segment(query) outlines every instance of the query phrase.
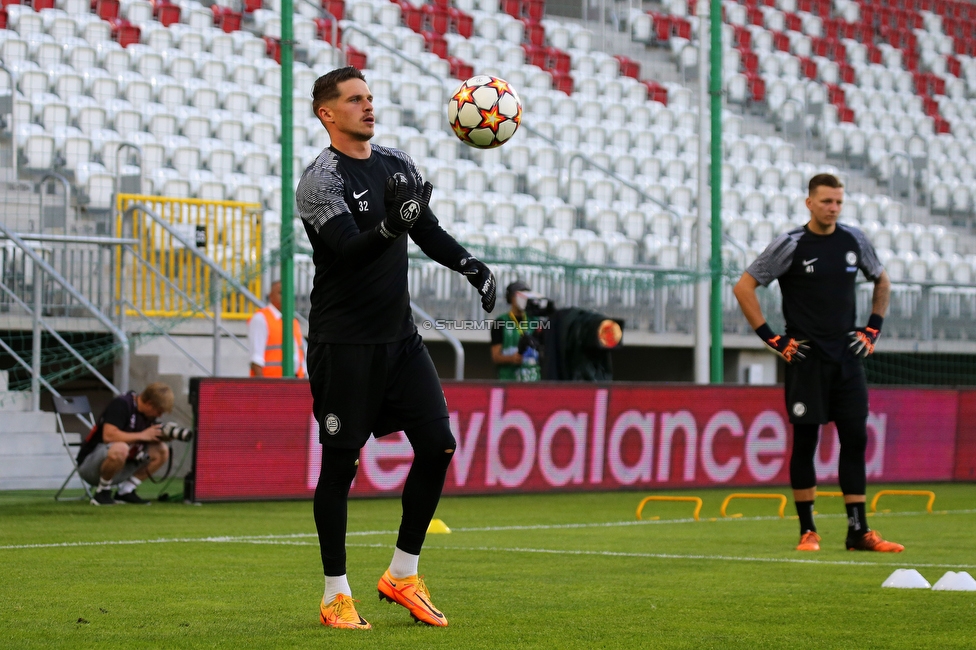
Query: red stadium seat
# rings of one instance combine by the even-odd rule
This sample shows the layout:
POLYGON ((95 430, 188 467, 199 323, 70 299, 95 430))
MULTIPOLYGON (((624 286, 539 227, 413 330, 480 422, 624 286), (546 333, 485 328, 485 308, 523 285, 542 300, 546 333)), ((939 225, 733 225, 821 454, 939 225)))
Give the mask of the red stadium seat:
POLYGON ((522 0, 502 0, 501 7, 503 12, 517 18, 522 16, 522 0))
POLYGON ((567 94, 572 94, 574 87, 573 77, 568 74, 551 73, 553 87, 567 94))
POLYGON ((753 25, 764 26, 764 17, 762 13, 757 7, 752 7, 747 10, 747 15, 749 24, 753 25))
POLYGON ((554 47, 550 47, 546 49, 547 61, 546 69, 561 74, 568 74, 571 69, 571 59, 568 53, 554 47))
POLYGON ((750 92, 754 101, 761 102, 765 100, 766 90, 765 81, 758 76, 748 77, 748 79, 750 92))
POLYGON ((839 85, 833 84, 827 84, 828 94, 828 100, 832 105, 841 106, 845 106, 845 92, 839 85))
POLYGON ((868 44, 867 47, 867 58, 870 63, 875 64, 881 64, 883 60, 883 56, 881 51, 876 45, 868 44))
POLYGON ((447 33, 450 20, 447 9, 436 5, 426 4, 421 7, 421 11, 426 20, 427 30, 442 35, 447 33))
POLYGON ((956 77, 961 77, 961 63, 959 59, 955 57, 950 55, 946 55, 947 71, 951 74, 956 77))
POLYGON ((6 29, 7 27, 8 15, 6 10, 4 7, 0 7, 0 29, 6 29))
POLYGON ((937 134, 951 134, 951 128, 950 123, 946 120, 940 117, 936 117, 934 120, 935 124, 935 130, 937 134))
POLYGON ((545 29, 540 23, 529 18, 522 18, 521 21, 523 22, 525 30, 524 34, 524 38, 529 44, 541 46, 545 45, 545 29))
POLYGON ((347 50, 347 64, 355 67, 361 70, 367 67, 367 57, 366 53, 358 50, 348 45, 347 50))
POLYGON ((529 19, 536 21, 541 20, 545 14, 545 0, 528 0, 523 3, 523 10, 529 19))
POLYGON ((95 7, 95 13, 103 20, 107 20, 119 17, 120 5, 119 0, 96 0, 95 7))
POLYGON ((131 44, 138 43, 140 40, 141 32, 140 28, 132 24, 127 20, 119 18, 115 18, 107 21, 111 26, 112 38, 124 48, 131 44))
POLYGON ((621 55, 615 55, 614 58, 618 61, 620 68, 620 75, 623 76, 635 79, 639 79, 640 67, 640 63, 628 57, 621 55))
POLYGON ((855 120, 855 115, 854 110, 846 106, 838 106, 837 109, 838 121, 840 122, 853 123, 855 120))
POLYGON ((427 50, 435 54, 441 58, 447 58, 448 54, 448 48, 447 43, 443 36, 437 33, 430 31, 425 31, 421 33, 424 39, 427 50))
POLYGON ((839 65, 839 69, 841 80, 845 83, 855 83, 856 76, 853 67, 848 64, 844 63, 839 65))
POLYGON ((807 57, 800 57, 800 62, 802 74, 809 79, 816 79, 818 70, 816 62, 807 57))
POLYGON ((266 54, 268 57, 273 59, 280 64, 281 54, 281 44, 280 40, 269 36, 264 36, 263 39, 266 44, 266 54))
POLYGON ((691 37, 691 22, 684 18, 674 17, 672 19, 672 26, 675 35, 681 38, 690 39, 691 37))
POLYGON ((658 41, 666 42, 670 39, 672 27, 671 17, 663 14, 651 13, 655 31, 655 36, 658 41))
POLYGON ((930 96, 924 96, 923 101, 923 109, 926 115, 935 118, 939 117, 940 115, 938 103, 930 96))
POLYGON ((31 6, 37 13, 44 9, 51 9, 55 8, 55 0, 33 0, 31 6))
MULTIPOLYGON (((316 27, 318 38, 335 46, 338 44, 336 43, 332 43, 332 25, 333 21, 329 18, 317 18, 312 20, 316 27)), ((336 34, 336 40, 340 43, 342 43, 342 28, 338 26, 336 34)))
POLYGON ((473 66, 455 57, 448 57, 447 60, 450 65, 450 72, 453 78, 460 79, 468 79, 474 76, 473 66))
POLYGON ((800 31, 802 27, 802 20, 799 15, 792 13, 784 13, 785 25, 787 31, 800 31))
POLYGON ((735 26, 734 29, 736 47, 749 49, 751 46, 751 34, 744 26, 735 26))
POLYGON ((263 0, 244 0, 244 9, 245 13, 250 13, 254 11, 263 7, 263 0))
POLYGON ((785 33, 779 32, 773 32, 773 48, 779 51, 789 52, 790 46, 789 37, 785 33))
POLYGON ((641 82, 648 90, 648 100, 658 102, 667 105, 668 101, 667 89, 663 86, 652 80, 645 80, 641 82))
POLYGON ((466 38, 470 38, 473 34, 473 17, 458 9, 451 7, 448 11, 450 22, 450 27, 453 31, 466 38))
POLYGON ((547 57, 546 48, 540 45, 530 44, 523 44, 522 47, 525 53, 527 63, 545 69, 547 57))
POLYGON ((338 20, 344 20, 344 14, 345 4, 343 0, 322 0, 322 8, 328 12, 338 20))
POLYGON ((758 55, 752 51, 739 48, 740 56, 740 62, 746 74, 755 74, 758 70, 758 55))
POLYGON ((421 9, 413 6, 405 6, 401 5, 402 14, 402 18, 407 27, 409 27, 413 32, 421 33, 424 29, 425 16, 421 9))
POLYGON ((240 13, 234 11, 228 7, 223 7, 219 5, 211 5, 213 16, 214 26, 220 28, 226 33, 231 33, 240 29, 241 21, 242 17, 240 13))
POLYGON ((158 2, 154 8, 154 14, 160 23, 167 27, 180 21, 181 12, 181 8, 177 5, 167 2, 158 2))

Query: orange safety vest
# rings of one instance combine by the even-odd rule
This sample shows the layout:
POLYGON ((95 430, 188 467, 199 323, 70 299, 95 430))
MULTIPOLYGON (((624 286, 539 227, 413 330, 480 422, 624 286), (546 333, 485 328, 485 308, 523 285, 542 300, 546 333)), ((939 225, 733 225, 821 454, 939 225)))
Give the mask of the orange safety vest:
MULTIPOLYGON (((276 318, 271 308, 266 306, 256 312, 264 315, 268 330, 265 353, 265 364, 259 376, 252 369, 251 376, 275 377, 283 377, 282 358, 283 322, 280 316, 276 318)), ((303 368, 304 362, 304 355, 300 325, 295 318, 293 328, 293 332, 298 358, 298 362, 295 371, 297 377, 301 378, 305 376, 303 368)))

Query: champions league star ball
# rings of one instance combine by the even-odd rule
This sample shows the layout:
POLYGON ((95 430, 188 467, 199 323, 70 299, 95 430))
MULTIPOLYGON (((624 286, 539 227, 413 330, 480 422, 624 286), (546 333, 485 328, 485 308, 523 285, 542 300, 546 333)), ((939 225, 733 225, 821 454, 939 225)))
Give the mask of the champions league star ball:
POLYGON ((516 91, 504 80, 486 75, 479 75, 466 80, 453 94, 448 103, 448 121, 453 131, 461 141, 470 146, 481 149, 490 149, 502 145, 512 137, 520 124, 522 109, 521 101, 516 91))

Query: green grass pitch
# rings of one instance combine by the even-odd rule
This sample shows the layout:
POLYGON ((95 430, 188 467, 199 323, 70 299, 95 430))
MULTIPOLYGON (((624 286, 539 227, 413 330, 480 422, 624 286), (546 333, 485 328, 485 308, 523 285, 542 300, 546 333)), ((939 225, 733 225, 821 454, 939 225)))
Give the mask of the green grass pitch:
POLYGON ((587 648, 973 648, 976 644, 976 592, 884 589, 880 585, 895 568, 915 568, 933 585, 947 570, 976 572, 976 484, 937 484, 922 486, 869 486, 869 498, 882 487, 935 490, 935 514, 926 514, 924 497, 883 497, 869 525, 908 548, 903 554, 854 553, 843 550, 846 523, 840 498, 817 499, 822 552, 796 553, 798 531, 791 498, 785 520, 776 517, 776 501, 734 501, 728 510, 744 516, 716 521, 722 499, 733 490, 684 490, 669 493, 703 497, 702 522, 690 521, 692 504, 649 503, 642 514, 659 520, 636 522, 635 509, 644 492, 628 492, 444 498, 437 514, 454 532, 429 536, 420 564, 436 603, 451 620, 448 629, 433 629, 414 623, 403 608, 378 601, 375 584, 390 560, 401 507, 396 499, 357 500, 350 503, 348 564, 350 581, 361 614, 374 625, 368 632, 325 629, 318 622, 317 605, 322 593, 322 576, 310 502, 223 503, 194 506, 173 503, 97 508, 80 502, 55 504, 49 492, 0 492, 0 648, 587 648))

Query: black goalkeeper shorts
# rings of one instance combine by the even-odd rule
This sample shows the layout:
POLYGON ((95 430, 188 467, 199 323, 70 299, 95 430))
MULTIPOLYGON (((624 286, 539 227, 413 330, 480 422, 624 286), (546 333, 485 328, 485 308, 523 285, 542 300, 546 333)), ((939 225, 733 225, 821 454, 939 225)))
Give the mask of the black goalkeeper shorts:
POLYGON ((830 421, 834 422, 861 419, 866 419, 868 415, 868 394, 865 374, 861 360, 854 358, 838 363, 825 356, 813 346, 805 359, 786 365, 785 382, 786 408, 791 424, 824 424, 830 421))
POLYGON ((352 449, 361 448, 372 434, 378 437, 448 417, 446 401, 436 370, 420 335, 415 332, 411 337, 388 344, 357 344, 309 343, 307 363, 313 400, 313 412, 320 428, 319 440, 324 446, 352 449))

